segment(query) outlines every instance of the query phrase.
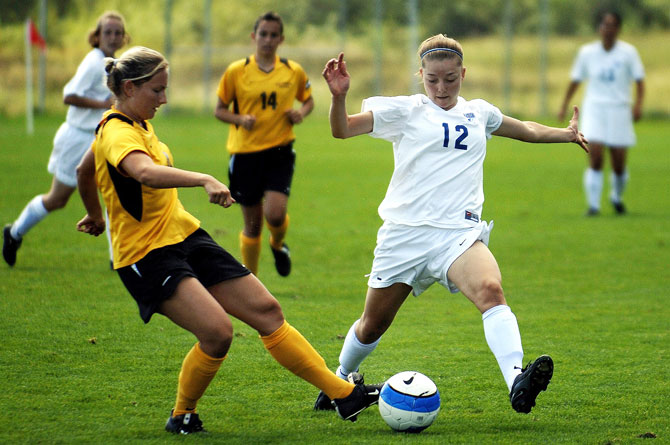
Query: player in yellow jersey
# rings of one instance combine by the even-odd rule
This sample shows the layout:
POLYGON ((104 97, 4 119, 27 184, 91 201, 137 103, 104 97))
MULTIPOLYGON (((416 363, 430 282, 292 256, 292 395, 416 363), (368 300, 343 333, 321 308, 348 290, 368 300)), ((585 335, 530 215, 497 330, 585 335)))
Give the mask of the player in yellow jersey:
POLYGON ((117 59, 105 58, 109 89, 117 96, 115 106, 104 115, 96 131, 96 139, 77 168, 78 187, 88 215, 77 224, 78 230, 97 236, 105 230, 105 222, 96 187, 100 190, 109 213, 115 267, 122 281, 137 303, 143 320, 148 323, 154 313, 162 314, 179 326, 193 333, 198 341, 185 357, 179 376, 176 403, 165 427, 168 432, 186 434, 203 431, 202 423, 196 411, 197 403, 211 382, 228 352, 233 338, 232 315, 257 330, 265 347, 278 363, 320 389, 330 397, 341 418, 354 421, 359 412, 378 401, 380 385, 366 385, 353 373, 349 382, 339 379, 328 368, 324 360, 303 336, 285 320, 279 303, 255 276, 215 242, 200 226, 200 222, 186 211, 178 199, 177 187, 203 187, 210 202, 228 208, 235 202, 228 188, 210 175, 175 168, 171 152, 157 137, 149 121, 161 105, 167 102, 168 63, 160 53, 143 47, 134 47, 117 59))
POLYGON ((241 205, 245 227, 240 235, 240 246, 243 262, 253 273, 257 274, 261 245, 261 237, 264 218, 271 233, 270 244, 275 260, 276 269, 281 276, 289 276, 291 269, 290 251, 284 240, 289 223, 287 208, 295 162, 293 126, 302 122, 314 107, 309 80, 302 67, 294 61, 282 58, 277 55, 278 46, 284 41, 282 18, 274 12, 267 12, 257 19, 251 37, 256 45, 255 53, 230 65, 222 76, 217 91, 218 100, 214 116, 230 125, 227 148, 231 155, 229 165, 230 189, 235 200, 241 205), (302 104, 298 109, 293 108, 296 100, 302 104))

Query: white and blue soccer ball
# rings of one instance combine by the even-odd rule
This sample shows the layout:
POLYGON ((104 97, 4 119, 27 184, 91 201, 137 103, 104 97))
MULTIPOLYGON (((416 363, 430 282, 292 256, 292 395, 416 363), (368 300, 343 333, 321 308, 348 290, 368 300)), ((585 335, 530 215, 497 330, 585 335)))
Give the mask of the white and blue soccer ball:
POLYGON ((378 405, 381 416, 393 430, 404 432, 419 433, 433 423, 440 409, 440 397, 439 392, 434 382, 424 374, 414 371, 404 371, 393 376, 385 382, 381 390, 378 405))

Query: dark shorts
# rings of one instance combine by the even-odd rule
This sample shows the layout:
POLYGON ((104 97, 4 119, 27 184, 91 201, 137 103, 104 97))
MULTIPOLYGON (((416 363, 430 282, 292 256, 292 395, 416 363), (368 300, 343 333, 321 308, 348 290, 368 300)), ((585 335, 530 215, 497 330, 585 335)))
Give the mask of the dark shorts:
POLYGON ((235 154, 230 158, 228 171, 232 196, 239 204, 249 206, 260 203, 266 191, 275 191, 283 193, 289 197, 294 170, 296 154, 293 149, 293 142, 286 145, 251 153, 235 154))
POLYGON ((144 322, 148 323, 152 315, 157 312, 161 303, 173 295, 180 281, 186 277, 196 277, 203 286, 207 287, 231 279, 247 275, 251 272, 242 265, 231 255, 216 243, 204 229, 198 229, 181 243, 162 247, 153 250, 135 264, 118 269, 117 271, 123 283, 138 304, 140 315, 144 322))

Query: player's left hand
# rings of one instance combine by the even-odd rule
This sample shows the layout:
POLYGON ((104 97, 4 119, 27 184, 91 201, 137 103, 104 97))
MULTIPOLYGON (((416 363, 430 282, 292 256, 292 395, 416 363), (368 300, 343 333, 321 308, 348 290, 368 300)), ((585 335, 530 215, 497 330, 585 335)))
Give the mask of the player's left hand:
POLYGON ((289 109, 285 111, 285 114, 288 118, 291 123, 295 125, 299 124, 303 121, 303 117, 302 113, 298 110, 294 109, 289 109))
POLYGON ((96 237, 105 231, 105 220, 102 218, 93 218, 87 214, 77 223, 77 230, 81 232, 90 234, 96 237))
POLYGON ((579 130, 578 126, 579 118, 579 110, 577 106, 573 106, 573 115, 571 119, 568 128, 573 132, 573 138, 571 142, 573 142, 581 146, 583 150, 587 153, 589 152, 588 143, 587 139, 584 136, 579 130))

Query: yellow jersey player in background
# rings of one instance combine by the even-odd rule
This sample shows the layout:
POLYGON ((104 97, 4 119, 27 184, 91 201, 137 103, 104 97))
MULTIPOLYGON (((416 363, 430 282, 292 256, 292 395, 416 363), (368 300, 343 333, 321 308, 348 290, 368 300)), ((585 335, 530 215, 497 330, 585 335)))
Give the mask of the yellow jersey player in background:
POLYGON ((284 39, 282 18, 274 12, 267 12, 256 20, 251 37, 256 45, 255 54, 230 64, 222 76, 217 91, 218 98, 215 116, 222 121, 231 124, 227 144, 230 155, 229 168, 230 189, 233 197, 241 205, 244 221, 244 228, 240 235, 240 246, 243 263, 257 275, 261 246, 262 227, 264 218, 271 233, 270 244, 278 273, 282 276, 290 275, 291 268, 290 251, 284 240, 289 223, 287 208, 295 162, 293 125, 301 123, 314 107, 309 80, 302 67, 294 61, 277 56, 277 49, 284 39), (294 110, 293 105, 296 100, 303 104, 300 108, 294 110))

